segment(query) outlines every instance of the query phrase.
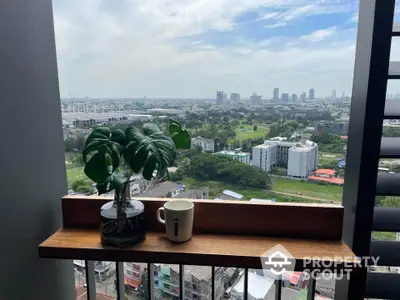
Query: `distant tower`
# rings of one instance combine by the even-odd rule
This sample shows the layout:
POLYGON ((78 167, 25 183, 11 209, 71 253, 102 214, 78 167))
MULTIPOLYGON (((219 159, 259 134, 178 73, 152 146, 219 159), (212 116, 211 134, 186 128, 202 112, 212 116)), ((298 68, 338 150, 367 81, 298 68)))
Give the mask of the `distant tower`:
POLYGON ((223 105, 224 103, 224 101, 225 95, 223 91, 217 91, 216 96, 216 101, 217 105, 223 105))
POLYGON ((334 101, 336 100, 336 90, 334 90, 332 91, 331 100, 334 101))
POLYGON ((315 92, 314 88, 311 88, 309 91, 309 98, 310 100, 314 100, 315 98, 315 92))
POLYGON ((240 101, 240 94, 238 93, 231 93, 230 100, 233 104, 238 104, 240 101))
POLYGON ((273 100, 279 100, 279 88, 274 88, 273 91, 273 100))

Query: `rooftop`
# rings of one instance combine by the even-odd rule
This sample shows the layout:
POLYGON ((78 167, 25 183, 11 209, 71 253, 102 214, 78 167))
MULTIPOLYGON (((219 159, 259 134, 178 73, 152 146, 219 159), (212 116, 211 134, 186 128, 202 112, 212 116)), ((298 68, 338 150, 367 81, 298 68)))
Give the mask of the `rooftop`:
POLYGON ((226 155, 241 156, 246 156, 250 155, 249 153, 245 152, 234 151, 222 150, 224 151, 220 151, 215 154, 219 155, 218 154, 222 155, 226 155))
MULTIPOLYGON (((211 267, 209 266, 203 266, 185 265, 184 270, 185 275, 192 275, 199 280, 209 280, 211 277, 211 267)), ((170 268, 176 272, 179 273, 179 265, 169 265, 163 264, 165 265, 162 265, 165 269, 169 267, 170 268)))
POLYGON ((196 136, 198 137, 193 137, 192 140, 193 142, 198 141, 210 142, 214 142, 214 140, 210 138, 200 137, 202 136, 196 136))
POLYGON ((334 176, 336 173, 336 171, 332 169, 318 169, 313 173, 320 175, 329 175, 334 176))
MULTIPOLYGON (((251 272, 249 272, 248 277, 248 293, 253 297, 256 299, 264 299, 270 289, 274 284, 274 279, 251 272)), ((241 277, 237 283, 233 286, 233 291, 238 293, 241 294, 244 292, 244 276, 241 276, 241 277)))
POLYGON ((224 194, 231 197, 238 199, 242 199, 243 197, 244 196, 240 194, 230 190, 224 190, 223 193, 224 194))
POLYGON ((166 196, 168 192, 173 192, 178 189, 182 189, 182 185, 178 185, 177 183, 167 181, 158 184, 152 188, 140 194, 136 195, 138 197, 164 197, 166 196))

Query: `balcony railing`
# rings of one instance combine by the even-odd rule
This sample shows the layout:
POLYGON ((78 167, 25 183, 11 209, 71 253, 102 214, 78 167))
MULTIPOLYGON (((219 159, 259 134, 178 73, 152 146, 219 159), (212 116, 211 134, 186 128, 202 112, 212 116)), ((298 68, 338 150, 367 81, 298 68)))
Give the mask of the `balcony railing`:
MULTIPOLYGON (((216 299, 216 266, 243 268, 243 299, 248 299, 251 294, 249 290, 249 269, 262 269, 261 257, 264 252, 277 245, 282 245, 295 258, 295 270, 300 272, 306 269, 314 270, 314 266, 303 263, 311 257, 318 257, 325 266, 335 262, 338 269, 345 268, 345 262, 359 262, 351 250, 341 240, 343 213, 343 207, 338 205, 322 204, 260 203, 208 200, 195 200, 194 232, 191 240, 182 244, 175 244, 168 241, 165 236, 164 229, 156 220, 156 210, 164 204, 167 199, 139 199, 145 204, 145 219, 148 230, 146 241, 133 247, 123 248, 103 247, 100 242, 99 225, 99 211, 101 206, 110 199, 102 197, 85 197, 67 196, 62 199, 63 217, 63 227, 39 246, 39 253, 42 258, 79 259, 85 260, 86 267, 87 287, 89 299, 95 295, 94 261, 116 261, 117 290, 118 298, 122 300, 125 292, 123 262, 136 262, 147 263, 146 271, 148 299, 155 299, 154 274, 154 263, 179 264, 179 282, 178 287, 170 285, 172 295, 185 299, 184 265, 211 266, 211 299, 216 299)), ((282 278, 275 281, 275 299, 282 299, 282 278)), ((310 279, 308 283, 308 299, 314 299, 315 291, 315 280, 310 279)), ((200 293, 200 284, 195 292, 200 293)), ((218 278, 223 278, 219 271, 218 278)))

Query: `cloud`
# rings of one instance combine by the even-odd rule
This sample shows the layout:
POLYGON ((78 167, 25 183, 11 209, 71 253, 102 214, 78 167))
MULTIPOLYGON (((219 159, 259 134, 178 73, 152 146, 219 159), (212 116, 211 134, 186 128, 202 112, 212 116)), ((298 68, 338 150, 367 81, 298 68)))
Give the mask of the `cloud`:
POLYGON ((309 1, 304 6, 304 0, 125 0, 118 1, 105 0, 54 0, 56 42, 59 68, 60 91, 62 96, 99 97, 140 97, 146 95, 150 97, 213 97, 216 89, 241 93, 244 99, 254 91, 267 96, 272 93, 272 88, 277 86, 286 91, 299 93, 312 87, 317 88, 318 94, 329 94, 333 88, 349 93, 351 89, 355 39, 353 35, 343 36, 339 26, 321 30, 315 23, 315 30, 308 35, 292 38, 313 41, 321 41, 329 37, 333 40, 330 47, 315 42, 313 48, 306 43, 291 44, 282 36, 267 36, 261 40, 241 35, 238 18, 246 14, 254 14, 254 31, 265 31, 265 26, 275 26, 324 11, 328 13, 337 1, 309 1), (215 31, 233 36, 227 43, 210 44, 203 36, 215 31), (272 25, 263 22, 276 21, 272 25), (266 19, 258 20, 262 15, 266 19))
POLYGON ((317 30, 312 32, 311 34, 302 36, 298 39, 303 40, 304 40, 312 42, 317 42, 322 41, 327 38, 330 37, 331 37, 336 33, 337 29, 337 27, 335 26, 330 28, 317 30))
POLYGON ((349 21, 349 23, 358 23, 358 12, 355 12, 352 17, 349 21))

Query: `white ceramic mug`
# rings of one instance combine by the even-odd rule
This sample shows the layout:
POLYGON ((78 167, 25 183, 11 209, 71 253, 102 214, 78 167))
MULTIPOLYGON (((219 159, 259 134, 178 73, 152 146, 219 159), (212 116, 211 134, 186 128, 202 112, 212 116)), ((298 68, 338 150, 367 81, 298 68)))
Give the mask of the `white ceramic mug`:
POLYGON ((160 207, 157 211, 157 220, 161 223, 166 225, 166 231, 168 239, 174 242, 184 242, 190 239, 192 235, 194 212, 194 205, 192 202, 184 200, 174 200, 165 203, 163 207, 160 207), (164 213, 164 219, 161 218, 161 211, 165 212, 164 213))

